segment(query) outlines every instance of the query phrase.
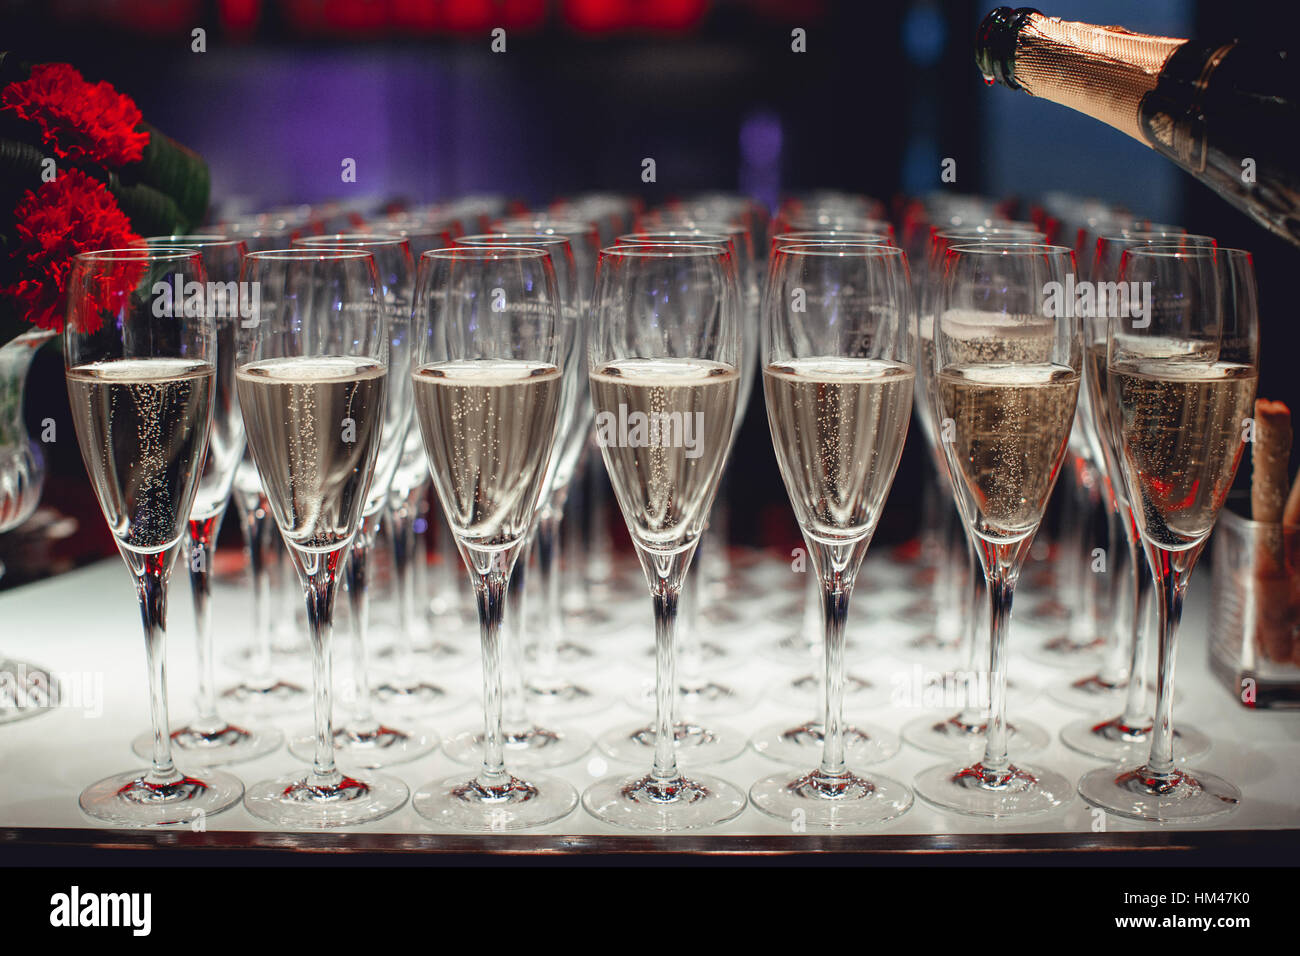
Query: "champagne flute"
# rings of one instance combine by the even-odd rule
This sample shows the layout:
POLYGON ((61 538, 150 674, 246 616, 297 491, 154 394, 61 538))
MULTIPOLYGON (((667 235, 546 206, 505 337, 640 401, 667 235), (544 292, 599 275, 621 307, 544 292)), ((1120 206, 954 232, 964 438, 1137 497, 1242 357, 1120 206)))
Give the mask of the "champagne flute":
POLYGON ((421 261, 415 316, 414 396, 419 423, 436 492, 475 588, 482 646, 485 720, 482 769, 469 779, 459 775, 423 786, 413 802, 420 815, 449 827, 481 831, 506 830, 543 825, 567 815, 576 805, 576 792, 566 783, 546 776, 514 777, 506 767, 503 729, 502 628, 510 577, 526 544, 559 435, 566 339, 564 313, 550 254, 544 247, 457 246, 426 252, 421 261))
POLYGON ((133 579, 139 600, 149 666, 153 740, 151 768, 113 775, 90 786, 79 797, 84 812, 113 826, 150 826, 181 823, 225 810, 240 800, 244 785, 230 774, 207 769, 200 778, 183 773, 173 764, 165 681, 166 591, 198 487, 211 426, 217 342, 214 320, 207 308, 188 310, 173 290, 207 289, 201 254, 194 250, 135 248, 82 253, 75 257, 69 282, 64 347, 71 412, 83 460, 115 541, 133 579))
POLYGON ((706 774, 682 775, 676 759, 674 708, 677 686, 675 664, 677 608, 684 578, 702 533, 730 445, 735 418, 741 366, 740 285, 728 252, 712 244, 615 245, 602 251, 597 274, 588 349, 597 438, 604 462, 647 580, 655 615, 657 689, 653 767, 648 774, 608 777, 593 784, 583 795, 584 807, 601 821, 624 827, 669 831, 712 826, 738 815, 745 806, 745 795, 730 783, 706 774))
MULTIPOLYGON (((197 697, 198 715, 172 732, 172 745, 183 763, 199 766, 238 762, 257 758, 278 749, 284 737, 276 728, 248 729, 231 723, 220 716, 214 673, 211 600, 212 555, 231 493, 234 475, 244 451, 245 436, 234 383, 236 326, 242 313, 237 282, 245 244, 219 235, 176 235, 144 239, 147 248, 191 248, 199 253, 214 293, 203 302, 212 316, 217 339, 215 357, 216 374, 212 396, 212 427, 197 491, 188 524, 189 574, 195 614, 199 684, 197 697)), ((152 733, 146 732, 135 739, 132 750, 143 759, 152 756, 152 733)))
MULTIPOLYGON (((849 768, 843 710, 844 640, 850 598, 901 456, 912 406, 916 343, 915 315, 905 254, 894 246, 823 243, 779 247, 771 265, 762 314, 764 392, 775 454, 814 569, 820 580, 824 635, 825 702, 822 722, 811 729, 822 743, 821 764, 813 771, 783 772, 759 780, 750 789, 751 803, 768 814, 789 821, 802 811, 807 825, 848 828, 882 822, 906 812, 913 799, 906 785, 879 775, 863 775, 849 768)), ((851 731, 881 747, 883 733, 851 731)))
MULTIPOLYGON (((388 339, 388 373, 378 451, 361 518, 345 570, 353 640, 351 715, 335 730, 335 747, 347 762, 373 768, 409 761, 427 754, 437 746, 438 736, 431 730, 416 726, 407 729, 391 726, 375 717, 369 674, 369 571, 381 517, 402 456, 413 413, 409 375, 411 356, 410 324, 414 287, 413 264, 407 238, 379 234, 341 233, 295 239, 293 246, 308 249, 356 249, 372 253, 378 274, 388 339)), ((316 742, 309 733, 290 740, 290 751, 301 759, 309 759, 316 742)))
MULTIPOLYGON (((746 743, 744 735, 731 726, 704 719, 693 710, 703 699, 702 691, 712 691, 724 701, 731 700, 739 709, 746 701, 732 688, 690 675, 690 679, 678 678, 675 712, 681 715, 673 723, 678 762, 684 766, 725 762, 743 753, 746 743)), ((710 245, 724 252, 733 270, 738 261, 734 236, 691 226, 682 227, 622 235, 615 241, 619 245, 710 245)), ((598 746, 612 760, 638 764, 652 757, 657 742, 654 724, 639 720, 613 727, 598 738, 598 746)), ((706 649, 698 638, 698 619, 693 616, 699 604, 687 597, 687 619, 684 623, 685 639, 678 637, 688 664, 698 664, 706 649)), ((653 685, 630 694, 628 703, 639 709, 649 699, 653 702, 656 689, 653 685)), ((688 583, 698 582, 698 571, 687 570, 688 583)), ((731 436, 733 440, 737 426, 733 424, 731 436)), ((657 648, 650 648, 651 655, 657 654, 657 648)), ((725 653, 718 647, 716 655, 725 653)))
POLYGON ((250 320, 240 324, 236 378, 248 441, 269 503, 303 587, 312 652, 315 717, 314 756, 310 769, 259 783, 249 789, 245 803, 252 814, 279 826, 332 827, 379 819, 403 806, 409 791, 401 781, 384 775, 343 773, 336 764, 332 708, 332 624, 339 577, 360 527, 385 424, 390 332, 374 255, 365 249, 294 249, 253 252, 245 257, 240 281, 259 284, 260 306, 250 320))
POLYGON ((916 792, 931 804, 957 812, 995 817, 1016 816, 1056 809, 1071 795, 1067 780, 1054 771, 1013 763, 1008 756, 1006 645, 1015 585, 1063 461, 1075 415, 1082 359, 1078 317, 1061 303, 1066 276, 1074 271, 1074 255, 1067 247, 994 241, 953 245, 947 250, 934 319, 933 402, 954 496, 976 544, 990 594, 989 666, 991 698, 984 757, 971 766, 941 764, 917 775, 916 792))
POLYGON ((1079 781, 1079 793, 1088 803, 1124 817, 1157 822, 1192 822, 1234 811, 1242 796, 1233 784, 1205 771, 1177 767, 1172 710, 1176 640, 1187 583, 1232 484, 1243 452, 1245 429, 1252 410, 1258 375, 1258 318, 1253 262, 1246 251, 1208 247, 1133 247, 1122 253, 1119 280, 1151 290, 1147 309, 1116 311, 1109 321, 1106 400, 1124 483, 1154 580, 1158 601, 1158 645, 1155 719, 1147 761, 1132 769, 1101 768, 1087 774, 1079 781))
MULTIPOLYGON (((504 718, 505 748, 512 764, 523 768, 559 766, 574 761, 591 749, 591 738, 583 733, 531 720, 523 666, 526 646, 525 575, 543 521, 547 526, 547 535, 553 539, 558 514, 552 502, 557 490, 567 489, 590 425, 590 403, 580 374, 583 369, 581 310, 576 263, 569 238, 563 235, 527 233, 493 233, 464 236, 456 239, 456 245, 487 247, 518 247, 543 249, 548 253, 556 281, 561 317, 562 343, 562 384, 558 414, 558 442, 546 467, 532 525, 520 559, 513 572, 507 598, 510 606, 504 633, 504 718)), ((447 755, 458 762, 473 763, 483 749, 483 733, 468 729, 449 738, 444 748, 447 755)))
MULTIPOLYGON (((921 370, 914 399, 936 480, 952 495, 952 480, 940 436, 941 422, 936 418, 934 397, 935 377, 931 372, 935 351, 935 311, 947 250, 953 245, 979 242, 1044 243, 1044 234, 1024 225, 995 226, 976 225, 932 231, 922 280, 918 283, 919 315, 918 332, 921 370)), ((984 743, 988 728, 988 701, 967 699, 963 708, 946 716, 923 715, 903 725, 902 738, 920 749, 941 754, 967 754, 984 743)), ((967 540, 965 575, 952 568, 949 576, 966 578, 966 591, 959 612, 967 618, 962 634, 965 644, 965 670, 960 674, 968 680, 980 672, 978 664, 985 642, 979 639, 978 619, 984 616, 987 600, 984 577, 979 568, 978 544, 954 499, 953 504, 967 540)), ((1051 741, 1047 731, 1030 721, 1019 719, 1007 725, 1009 747, 1019 754, 1044 747, 1051 741)))
MULTIPOLYGON (((1150 748, 1152 697, 1149 691, 1147 664, 1151 633, 1149 625, 1153 580, 1147 565, 1120 464, 1120 451, 1108 408, 1106 366, 1109 320, 1106 314, 1083 316, 1085 347, 1085 384, 1091 421, 1090 436, 1106 471, 1108 492, 1127 547, 1127 588, 1117 594, 1114 621, 1117 632, 1127 632, 1127 639, 1117 640, 1109 667, 1069 683, 1067 701, 1108 702, 1119 694, 1123 711, 1107 720, 1083 718, 1062 727, 1061 739, 1069 748, 1100 759, 1117 762, 1138 758, 1150 748)), ((1213 247, 1218 244, 1211 237, 1169 232, 1126 232, 1098 237, 1091 273, 1093 283, 1117 282, 1123 251, 1136 247, 1213 247)), ((1207 753, 1211 743, 1205 734, 1185 724, 1174 731, 1182 760, 1207 753)))

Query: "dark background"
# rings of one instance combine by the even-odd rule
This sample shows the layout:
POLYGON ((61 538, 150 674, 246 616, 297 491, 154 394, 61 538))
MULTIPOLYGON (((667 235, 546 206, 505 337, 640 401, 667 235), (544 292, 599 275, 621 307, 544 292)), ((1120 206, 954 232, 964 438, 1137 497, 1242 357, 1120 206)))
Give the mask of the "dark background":
MULTIPOLYGON (((1300 262, 1300 251, 1264 232, 1189 177, 1128 138, 1066 109, 982 83, 972 60, 974 28, 995 1, 705 0, 151 0, 20 2, 0 0, 0 46, 32 61, 63 60, 133 97, 149 121, 205 156, 212 167, 214 215, 331 198, 401 197, 421 203, 469 192, 502 192, 539 206, 562 194, 602 188, 639 194, 650 204, 703 188, 743 190, 773 206, 782 191, 827 187, 862 192, 884 200, 943 189, 1031 199, 1046 190, 1065 190, 1125 205, 1137 216, 1178 224, 1255 252, 1261 294, 1263 359, 1260 395, 1297 404, 1294 306, 1288 285, 1300 262), (357 160, 357 183, 339 181, 343 157, 357 160), (957 183, 940 183, 943 158, 957 160, 957 183), (655 158, 658 182, 641 183, 641 160, 655 158), (490 31, 506 28, 506 53, 492 53, 490 31), (806 30, 807 53, 791 52, 791 30, 806 30), (206 52, 191 51, 193 28, 206 30, 206 52)), ((44 505, 77 519, 79 530, 52 550, 16 531, 0 542, 8 586, 114 551, 73 440, 57 347, 45 348, 29 382, 27 417, 36 435, 41 419, 55 417, 60 440, 45 447, 50 467, 44 505)), ((1070 0, 1043 6, 1045 13, 1167 35, 1255 39, 1276 46, 1298 45, 1278 29, 1276 2, 1070 0)), ((799 538, 776 470, 758 389, 731 469, 732 537, 738 543, 788 547, 799 538)), ((925 458, 919 434, 912 435, 877 540, 899 542, 914 533, 925 458)))

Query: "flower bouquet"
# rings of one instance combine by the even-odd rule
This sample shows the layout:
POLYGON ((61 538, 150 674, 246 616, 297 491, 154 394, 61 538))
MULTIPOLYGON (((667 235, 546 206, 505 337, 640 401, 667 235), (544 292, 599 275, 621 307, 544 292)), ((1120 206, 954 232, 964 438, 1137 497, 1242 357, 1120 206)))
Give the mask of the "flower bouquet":
MULTIPOLYGON (((82 251, 127 246, 146 236, 185 233, 199 223, 206 213, 210 181, 203 159, 145 122, 133 101, 105 82, 91 83, 67 63, 25 64, 11 53, 0 52, 0 343, 13 336, 20 321, 53 331, 62 328, 66 289, 74 255, 82 251)), ((122 276, 124 288, 132 287, 137 276, 122 276)))

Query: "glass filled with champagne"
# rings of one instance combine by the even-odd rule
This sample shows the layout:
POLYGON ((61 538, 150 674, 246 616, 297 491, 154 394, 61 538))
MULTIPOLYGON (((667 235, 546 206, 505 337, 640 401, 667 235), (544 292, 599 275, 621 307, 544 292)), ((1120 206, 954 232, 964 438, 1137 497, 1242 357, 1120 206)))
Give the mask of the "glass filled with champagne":
MULTIPOLYGON (((845 630, 851 595, 898 465, 910 421, 915 377, 916 320, 905 253, 894 246, 842 243, 779 246, 771 266, 762 315, 763 384, 769 424, 778 465, 819 581, 824 631, 824 718, 814 730, 822 737, 821 761, 813 771, 782 772, 757 781, 749 793, 754 806, 779 819, 804 819, 807 825, 830 828, 861 827, 882 822, 904 813, 913 804, 910 789, 891 778, 849 766, 843 712, 845 630)), ((855 730, 858 739, 880 734, 855 730)))
POLYGON ((249 789, 245 804, 255 816, 283 826, 332 827, 380 819, 403 805, 409 792, 403 782, 383 774, 342 772, 336 765, 332 707, 332 630, 334 606, 341 573, 359 529, 377 461, 385 420, 390 354, 390 332, 374 255, 365 249, 292 249, 255 252, 246 255, 240 282, 257 284, 260 306, 240 324, 236 380, 248 443, 266 496, 304 590, 312 652, 315 712, 313 762, 309 770, 261 782, 249 789))
POLYGON ((1241 792, 1231 783, 1211 773, 1178 765, 1172 714, 1175 649, 1184 596, 1192 572, 1233 483, 1249 429, 1258 376, 1258 337, 1256 287, 1250 254, 1241 250, 1171 245, 1127 248, 1121 258, 1120 282, 1143 283, 1150 289, 1149 307, 1136 316, 1114 315, 1108 324, 1105 401, 1125 489, 1155 585, 1158 612, 1156 704, 1147 760, 1137 767, 1095 769, 1080 780, 1079 792, 1089 803, 1128 818, 1161 822, 1191 822, 1233 811, 1240 802, 1241 792))
POLYGON ((81 253, 74 260, 68 288, 68 309, 64 332, 66 376, 74 428, 91 483, 136 588, 144 628, 153 726, 150 767, 109 776, 84 790, 79 801, 85 813, 115 827, 171 825, 224 810, 239 801, 244 787, 236 777, 214 769, 190 776, 173 763, 165 678, 166 594, 171 571, 184 542, 208 450, 216 376, 217 335, 211 311, 189 308, 176 290, 208 289, 201 255, 193 249, 138 248, 81 253))
POLYGON ((599 819, 620 827, 666 831, 708 827, 740 814, 746 798, 736 786, 709 774, 681 772, 677 762, 675 725, 677 612, 683 583, 700 540, 731 443, 741 376, 740 282, 729 251, 715 245, 673 244, 625 244, 603 249, 597 272, 588 353, 597 442, 647 581, 654 609, 656 658, 655 745, 650 773, 616 775, 597 781, 582 795, 585 808, 599 819))
POLYGON ((989 666, 990 703, 983 757, 972 764, 941 764, 920 773, 914 782, 919 796, 940 808, 971 815, 1010 817, 1054 810, 1071 797, 1071 786, 1060 773, 1012 761, 1008 755, 1007 692, 1007 640, 1015 586, 1063 462, 1075 416, 1083 359, 1079 315, 1064 299, 1067 279, 1076 272, 1073 251, 1064 247, 1024 242, 990 241, 951 245, 946 252, 934 310, 932 361, 928 365, 929 397, 958 510, 975 545, 990 594, 989 666))
POLYGON ((413 327, 414 358, 412 376, 416 415, 437 497, 473 583, 480 622, 485 713, 480 771, 434 781, 418 789, 413 802, 418 813, 440 825, 473 831, 504 831, 544 825, 569 814, 577 804, 576 790, 563 781, 539 774, 517 777, 507 767, 503 712, 503 627, 511 578, 529 539, 561 430, 566 338, 562 301, 548 248, 477 245, 426 251, 421 259, 413 327))

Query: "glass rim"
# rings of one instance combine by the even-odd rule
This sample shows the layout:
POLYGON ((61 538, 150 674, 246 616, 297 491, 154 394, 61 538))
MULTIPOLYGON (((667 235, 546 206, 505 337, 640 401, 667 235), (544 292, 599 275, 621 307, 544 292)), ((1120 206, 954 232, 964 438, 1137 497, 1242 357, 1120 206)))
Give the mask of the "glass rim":
POLYGON ((1030 240, 1046 243, 1046 233, 1042 230, 1018 227, 954 227, 932 233, 932 239, 954 239, 959 241, 969 241, 985 235, 994 238, 1035 237, 1042 238, 1030 240))
POLYGON ((823 242, 848 242, 870 240, 888 242, 891 237, 884 233, 860 230, 846 230, 826 229, 824 230, 793 230, 774 234, 771 239, 773 246, 785 244, 809 244, 823 242), (809 238, 814 236, 846 237, 842 239, 838 238, 819 239, 809 238))
POLYGON ((220 234, 180 234, 176 235, 144 237, 141 241, 150 248, 200 248, 241 245, 245 243, 242 238, 228 236, 220 234))
POLYGON ((998 255, 1073 255, 1074 251, 1072 247, 1042 242, 1028 241, 1020 242, 1011 241, 1007 242, 963 242, 947 246, 946 254, 960 253, 965 254, 998 255))
POLYGON ((300 248, 362 248, 368 245, 395 245, 408 242, 407 237, 393 234, 377 233, 373 234, 353 233, 337 233, 328 235, 295 237, 291 241, 291 245, 300 248))
POLYGON ((1143 231, 1131 231, 1127 234, 1097 234, 1097 242, 1104 241, 1118 243, 1154 239, 1167 240, 1171 242, 1190 239, 1195 240, 1207 240, 1211 243, 1218 242, 1212 236, 1187 232, 1178 233, 1159 231, 1141 230, 1143 231))
POLYGON ((674 229, 666 228, 641 232, 624 233, 615 238, 615 245, 694 244, 702 245, 709 244, 730 244, 734 241, 732 235, 704 230, 682 232, 674 229))
POLYGON ((905 252, 901 247, 875 242, 853 241, 825 242, 785 243, 775 249, 776 254, 821 255, 825 256, 882 257, 905 257, 905 252))
POLYGON ((501 261, 535 259, 550 259, 550 250, 536 246, 503 245, 489 244, 471 244, 456 246, 456 245, 427 250, 422 253, 421 259, 432 259, 450 261, 461 259, 481 261, 501 261))
POLYGON ((604 247, 599 252, 602 259, 608 256, 654 258, 691 258, 730 257, 733 253, 727 248, 716 244, 664 242, 646 242, 604 247))
POLYGON ((452 238, 452 245, 488 247, 500 245, 505 246, 516 245, 526 247, 531 246, 571 244, 568 236, 556 234, 504 233, 478 233, 452 238))
MULTIPOLYGON (((578 232, 586 234, 599 232, 597 223, 590 221, 585 222, 580 220, 557 217, 538 216, 534 217, 519 216, 515 217, 503 217, 493 221, 490 225, 492 228, 529 225, 539 228, 554 229, 557 233, 566 234, 578 232)), ((518 232, 518 229, 510 228, 508 232, 518 232)))
POLYGON ((1122 250, 1125 257, 1136 255, 1157 258, 1213 258, 1221 255, 1233 258, 1244 257, 1250 258, 1253 254, 1248 250, 1238 248, 1202 245, 1182 246, 1176 242, 1172 242, 1153 245, 1140 245, 1122 250))
POLYGON ((104 262, 127 261, 146 262, 155 261, 160 262, 185 260, 193 258, 202 260, 198 249, 179 246, 150 246, 142 244, 136 246, 84 251, 74 255, 74 261, 87 262, 104 262))
POLYGON ((318 247, 305 246, 292 248, 250 251, 245 253, 244 259, 275 261, 324 261, 332 259, 374 259, 373 252, 360 247, 330 246, 318 247))

